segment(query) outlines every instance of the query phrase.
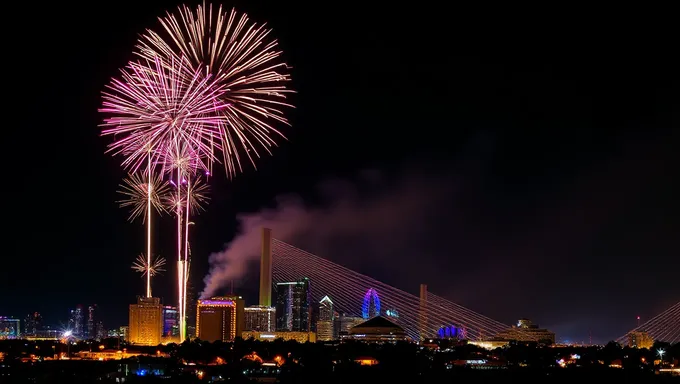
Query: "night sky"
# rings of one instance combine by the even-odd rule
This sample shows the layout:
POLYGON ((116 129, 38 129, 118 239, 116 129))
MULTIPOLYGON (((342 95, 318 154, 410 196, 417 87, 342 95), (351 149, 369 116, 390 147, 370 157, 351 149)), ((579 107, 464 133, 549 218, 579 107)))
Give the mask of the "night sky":
MULTIPOLYGON (((193 283, 202 291, 210 254, 221 251, 239 232, 239 219, 254 220, 266 208, 272 221, 291 227, 289 242, 413 293, 426 281, 433 292, 508 324, 523 316, 557 332, 559 340, 607 341, 634 327, 636 315, 650 318, 679 300, 680 241, 680 149, 678 26, 663 19, 643 20, 640 14, 583 17, 549 12, 537 19, 532 11, 504 17, 417 2, 409 8, 372 9, 346 2, 304 7, 297 2, 228 2, 273 27, 292 69, 295 109, 289 115, 293 124, 280 148, 231 182, 219 173, 212 180, 212 203, 197 220, 193 238, 193 283), (305 205, 291 216, 286 209, 292 195, 305 205)), ((99 137, 101 89, 131 58, 138 32, 159 27, 155 18, 177 3, 119 1, 90 3, 86 6, 55 4, 15 10, 24 27, 4 32, 4 110, 5 218, 0 286, 0 315, 24 317, 29 311, 41 311, 49 324, 65 323, 69 307, 98 303, 109 328, 127 323, 127 305, 143 292, 144 282, 129 266, 145 246, 142 222, 127 223, 127 211, 118 208, 116 189, 123 176, 118 160, 104 153, 108 138, 99 137)), ((258 274, 250 272, 236 278, 234 285, 254 304, 258 274)), ((168 302, 175 302, 171 272, 155 280, 154 292, 168 302)), ((157 234, 157 251, 172 261, 174 236, 157 234)))

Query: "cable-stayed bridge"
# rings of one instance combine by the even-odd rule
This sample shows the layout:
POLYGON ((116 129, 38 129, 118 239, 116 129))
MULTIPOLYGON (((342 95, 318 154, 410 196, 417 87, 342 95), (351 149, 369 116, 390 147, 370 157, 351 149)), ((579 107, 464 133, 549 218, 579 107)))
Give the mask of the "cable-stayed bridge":
POLYGON ((511 327, 507 325, 475 312, 427 291, 426 286, 421 286, 420 296, 409 293, 295 247, 277 239, 272 239, 272 277, 274 283, 295 281, 305 277, 309 279, 313 302, 318 303, 326 294, 333 301, 336 311, 359 317, 365 312, 364 301, 367 293, 371 288, 378 294, 381 314, 391 316, 406 332, 413 339, 436 337, 440 331, 456 329, 457 336, 471 340, 480 340, 491 337, 511 327))
POLYGON ((631 333, 636 332, 646 332, 653 340, 674 343, 680 342, 680 301, 663 312, 654 317, 630 331, 616 340, 619 343, 624 345, 628 344, 628 338, 631 333))
MULTIPOLYGON (((260 305, 271 306, 271 283, 297 281, 303 278, 309 278, 313 303, 318 303, 325 296, 329 296, 333 302, 335 311, 351 316, 362 317, 367 309, 367 300, 371 299, 370 295, 377 293, 379 300, 380 314, 389 318, 401 326, 412 339, 416 340, 443 336, 442 331, 448 336, 450 331, 455 329, 456 337, 478 341, 492 338, 500 333, 519 341, 539 341, 537 335, 517 327, 511 327, 429 292, 426 286, 422 285, 418 296, 387 284, 315 255, 272 237, 271 229, 263 229, 260 291, 260 305)), ((676 343, 680 342, 680 302, 619 338, 617 342, 628 345, 628 336, 635 331, 645 332, 655 340, 676 343)))

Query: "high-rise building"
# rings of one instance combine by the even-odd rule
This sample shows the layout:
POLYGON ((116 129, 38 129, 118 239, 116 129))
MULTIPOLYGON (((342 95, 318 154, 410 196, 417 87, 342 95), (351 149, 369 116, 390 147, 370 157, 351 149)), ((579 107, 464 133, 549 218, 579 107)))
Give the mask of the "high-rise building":
POLYGON ((101 340, 107 337, 107 331, 105 327, 104 326, 103 321, 99 320, 97 321, 96 330, 96 335, 95 339, 97 340, 101 340))
POLYGON ((84 319, 85 319, 83 308, 80 304, 74 309, 70 310, 69 322, 68 326, 71 331, 73 336, 77 338, 82 338, 86 337, 86 331, 84 319))
POLYGON ((137 304, 131 304, 129 314, 129 326, 128 341, 133 344, 149 346, 154 346, 160 344, 163 327, 162 308, 159 298, 147 297, 138 297, 137 304))
POLYGON ((21 337, 20 324, 20 320, 18 319, 8 317, 0 316, 0 339, 13 339, 21 337))
POLYGON ((276 283, 275 289, 276 291, 276 327, 277 331, 309 332, 311 323, 311 310, 310 306, 311 298, 310 283, 308 278, 303 279, 295 282, 288 282, 276 283))
POLYGON ((98 308, 96 304, 88 306, 87 317, 87 327, 86 338, 91 339, 99 339, 101 334, 100 325, 101 321, 99 319, 99 313, 98 308))
POLYGON ((179 336, 179 313, 177 307, 171 306, 163 306, 163 336, 168 337, 179 336))
POLYGON ((233 341, 237 336, 240 337, 242 332, 244 317, 244 300, 239 296, 228 296, 224 297, 214 297, 210 299, 202 300, 198 300, 196 314, 196 337, 201 340, 213 342, 218 340, 223 341, 233 341))
POLYGON ((271 332, 275 331, 276 317, 276 309, 272 307, 261 306, 257 305, 244 308, 244 325, 243 330, 246 331, 271 332))
POLYGON ((324 296, 324 298, 319 302, 319 306, 318 317, 316 328, 317 340, 322 341, 329 341, 334 339, 334 320, 333 303, 328 296, 324 296))
POLYGON ((130 329, 129 325, 127 326, 121 326, 118 331, 119 338, 120 338, 124 341, 129 341, 130 339, 130 329))
POLYGON ((189 327, 196 327, 195 320, 196 322, 196 315, 198 295, 197 290, 193 283, 192 283, 190 279, 187 285, 187 290, 186 294, 187 298, 186 307, 186 313, 187 337, 189 337, 189 327))
POLYGON ((39 312, 35 312, 27 315, 24 322, 24 330, 23 334, 33 336, 37 335, 42 328, 42 317, 39 312))

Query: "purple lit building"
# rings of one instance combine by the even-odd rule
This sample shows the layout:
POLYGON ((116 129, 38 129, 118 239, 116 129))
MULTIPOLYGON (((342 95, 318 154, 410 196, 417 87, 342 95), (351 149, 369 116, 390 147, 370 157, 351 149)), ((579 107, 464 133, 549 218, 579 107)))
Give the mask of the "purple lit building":
POLYGON ((177 308, 173 306, 163 306, 163 336, 166 337, 175 336, 179 336, 179 316, 177 308))

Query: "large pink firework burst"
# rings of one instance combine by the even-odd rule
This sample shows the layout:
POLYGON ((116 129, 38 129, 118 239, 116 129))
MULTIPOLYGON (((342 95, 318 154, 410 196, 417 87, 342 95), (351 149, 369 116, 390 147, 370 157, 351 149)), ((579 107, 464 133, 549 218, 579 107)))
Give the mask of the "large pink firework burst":
POLYGON ((212 76, 226 91, 219 96, 226 108, 220 109, 221 118, 220 133, 214 137, 219 138, 224 166, 229 177, 242 170, 242 158, 243 154, 255 166, 254 159, 260 156, 259 149, 271 154, 271 148, 276 145, 276 138, 286 138, 275 126, 279 123, 289 125, 284 110, 292 106, 286 102, 286 96, 293 91, 286 87, 290 79, 289 68, 282 60, 282 53, 278 48, 278 42, 271 37, 271 30, 266 25, 251 22, 246 14, 239 14, 234 10, 224 11, 221 6, 214 12, 212 5, 202 5, 193 10, 187 6, 179 6, 176 14, 169 13, 159 19, 162 27, 161 33, 149 30, 141 37, 137 46, 137 55, 152 61, 156 57, 170 58, 187 57, 193 66, 212 76))
POLYGON ((194 154, 197 158, 208 160, 199 162, 202 166, 211 163, 215 157, 215 152, 221 150, 222 114, 219 112, 227 107, 226 100, 221 96, 227 89, 211 76, 206 76, 197 69, 193 69, 186 58, 179 56, 166 59, 156 57, 152 60, 145 60, 130 63, 121 73, 120 78, 113 78, 103 94, 103 107, 99 110, 107 115, 104 121, 102 135, 113 136, 114 140, 107 149, 115 155, 124 155, 122 166, 134 172, 146 162, 150 164, 164 164, 173 149, 179 145, 191 147, 194 154))

